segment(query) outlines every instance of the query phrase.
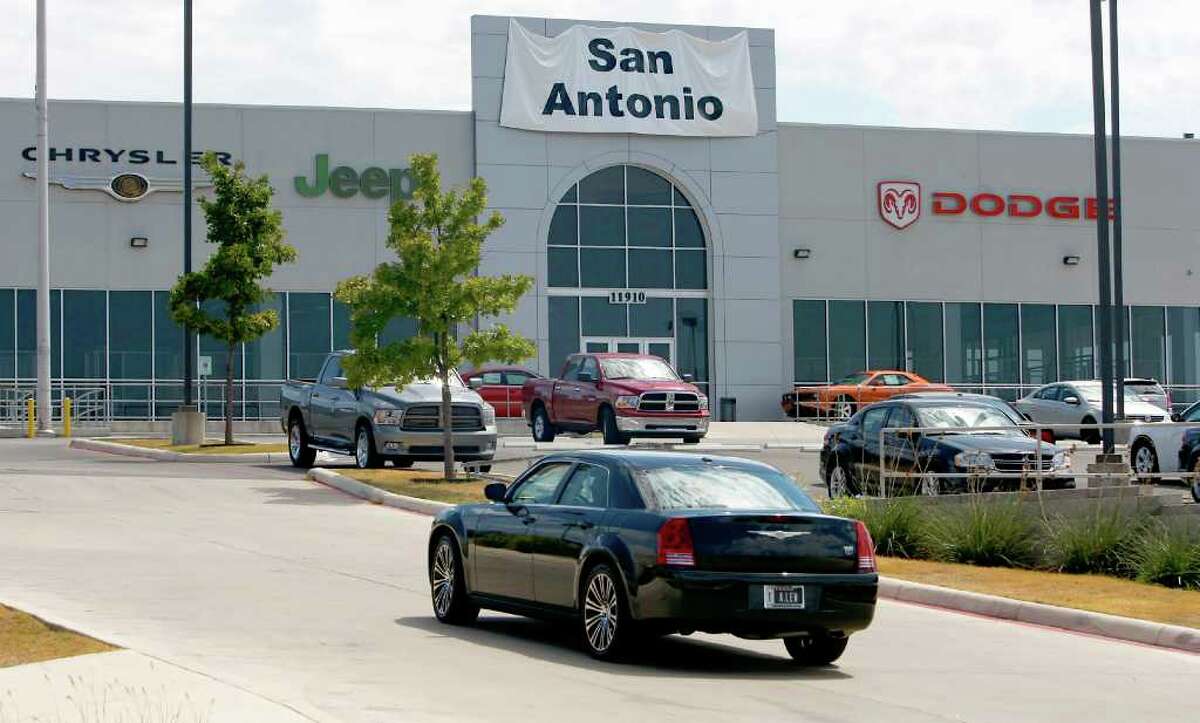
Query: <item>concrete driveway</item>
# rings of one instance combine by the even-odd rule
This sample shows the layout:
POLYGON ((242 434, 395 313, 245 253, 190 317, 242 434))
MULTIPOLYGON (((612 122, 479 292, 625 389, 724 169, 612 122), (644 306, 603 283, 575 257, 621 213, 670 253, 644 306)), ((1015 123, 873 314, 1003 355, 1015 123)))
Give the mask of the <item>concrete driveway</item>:
MULTIPOLYGON (((66 449, 63 441, 0 441, 0 601, 109 640, 238 691, 279 712, 280 719, 368 721, 486 720, 511 721, 715 720, 930 721, 1195 720, 1191 691, 1200 672, 1200 657, 887 602, 880 604, 875 626, 855 638, 837 667, 808 671, 792 668, 780 643, 705 636, 671 637, 652 647, 638 665, 598 665, 572 645, 570 633, 554 626, 488 613, 472 628, 451 628, 432 621, 423 562, 428 518, 367 504, 306 482, 288 468, 152 463, 66 449)), ((217 707, 211 720, 243 720, 234 709, 217 707)))

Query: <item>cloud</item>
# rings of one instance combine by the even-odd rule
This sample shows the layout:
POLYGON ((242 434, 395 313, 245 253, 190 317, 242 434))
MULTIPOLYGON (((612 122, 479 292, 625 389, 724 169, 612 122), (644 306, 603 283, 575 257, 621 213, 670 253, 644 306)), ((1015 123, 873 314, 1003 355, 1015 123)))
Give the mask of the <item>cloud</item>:
MULTIPOLYGON (((487 13, 692 24, 741 25, 776 28, 778 116, 788 121, 1077 132, 1091 131, 1091 93, 1087 4, 1073 0, 1012 0, 1002 3, 964 3, 959 0, 844 0, 834 3, 611 0, 599 6, 574 0, 441 1, 389 0, 212 0, 195 5, 195 90, 197 102, 463 109, 470 108, 470 14, 487 13)), ((57 0, 50 4, 50 88, 52 97, 152 100, 181 99, 181 5, 153 0, 57 0)), ((1174 136, 1200 127, 1200 30, 1194 22, 1194 3, 1181 0, 1122 2, 1122 126, 1125 133, 1174 136)), ((10 20, 0 30, 0 95, 26 97, 33 92, 33 3, 28 0, 0 0, 0 16, 10 20)))

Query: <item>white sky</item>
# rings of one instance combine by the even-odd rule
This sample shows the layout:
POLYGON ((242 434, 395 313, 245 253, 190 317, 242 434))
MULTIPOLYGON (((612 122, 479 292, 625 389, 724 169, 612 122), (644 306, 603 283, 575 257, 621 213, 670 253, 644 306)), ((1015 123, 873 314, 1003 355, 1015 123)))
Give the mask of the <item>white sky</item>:
MULTIPOLYGON (((601 3, 563 0, 195 0, 195 99, 208 102, 446 109, 470 109, 469 22, 470 14, 511 14, 592 19, 768 27, 776 29, 778 118, 783 121, 977 128, 1034 131, 1091 132, 1088 4, 1086 0, 843 0, 837 2, 725 0, 609 0, 601 3)), ((50 97, 131 100, 180 100, 182 0, 48 0, 50 30, 50 97)), ((1125 134, 1171 136, 1200 129, 1200 0, 1121 0, 1122 130, 1125 134)), ((31 97, 34 79, 34 0, 0 0, 0 96, 31 97)))

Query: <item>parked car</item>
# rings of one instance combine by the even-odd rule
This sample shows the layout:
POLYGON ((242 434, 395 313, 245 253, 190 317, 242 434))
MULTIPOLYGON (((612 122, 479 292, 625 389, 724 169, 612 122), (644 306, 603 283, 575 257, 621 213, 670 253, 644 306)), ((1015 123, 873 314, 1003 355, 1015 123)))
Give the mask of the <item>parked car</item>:
MULTIPOLYGON (((913 399, 928 400, 933 399, 974 401, 991 405, 996 409, 1007 416, 1016 424, 1020 425, 1028 423, 1028 419, 1007 401, 995 396, 963 392, 946 393, 942 392, 917 392, 911 394, 899 395, 892 398, 893 400, 906 399, 913 399)), ((1052 429, 1041 430, 1042 441, 1055 442, 1055 436, 1052 429)), ((1026 432, 1031 436, 1035 435, 1035 430, 1026 427, 1026 432)))
POLYGON ((1172 410, 1172 400, 1170 395, 1157 380, 1150 378, 1126 378, 1123 383, 1125 389, 1132 392, 1141 400, 1158 407, 1170 414, 1172 410))
MULTIPOLYGON (((1101 408, 1101 397, 1102 387, 1100 381, 1066 381, 1044 385, 1012 404, 1032 421, 1050 424, 1096 424, 1102 419, 1101 408)), ((1163 409, 1142 400, 1131 390, 1126 389, 1124 400, 1126 419, 1131 421, 1160 422, 1167 418, 1167 414, 1163 409)), ((1055 431, 1059 437, 1078 437, 1091 444, 1099 443, 1101 439, 1100 429, 1063 428, 1055 431)))
MULTIPOLYGON (((1131 427, 1129 435, 1130 462, 1132 470, 1139 475, 1176 473, 1181 472, 1200 472, 1200 401, 1190 406, 1178 416, 1178 421, 1198 424, 1193 427, 1154 423, 1139 423, 1131 427)), ((1200 481, 1192 479, 1192 494, 1200 501, 1200 481)))
POLYGON ((843 419, 849 418, 856 410, 865 405, 891 398, 897 395, 925 391, 954 392, 953 388, 943 384, 933 383, 912 372, 891 370, 854 372, 826 386, 798 386, 782 397, 781 406, 786 416, 793 417, 804 415, 829 415, 843 419))
POLYGON ((522 367, 506 366, 485 366, 461 374, 464 381, 469 385, 472 379, 479 379, 481 384, 476 391, 495 408, 497 417, 507 418, 523 416, 522 389, 525 382, 531 379, 542 378, 540 374, 522 367))
MULTIPOLYGON (((350 389, 342 369, 342 361, 350 352, 334 352, 326 358, 316 382, 287 381, 280 391, 281 424, 288 436, 289 455, 294 466, 306 468, 312 466, 317 450, 352 455, 358 468, 378 467, 390 459, 396 466, 407 467, 417 460, 440 461, 444 458, 441 412, 442 387, 437 379, 418 380, 402 388, 350 389)), ((493 459, 496 447, 495 411, 478 394, 463 383, 455 371, 450 378, 453 441, 456 461, 488 462, 493 459)), ((490 465, 482 464, 480 470, 489 471, 490 465)))
POLYGON ((559 379, 532 379, 525 383, 522 394, 526 418, 536 441, 551 442, 559 431, 586 433, 600 429, 605 444, 628 444, 633 437, 681 437, 685 443, 696 443, 707 434, 709 419, 708 399, 692 382, 690 375, 680 377, 669 364, 657 356, 626 353, 573 354, 566 360, 559 379))
POLYGON ((672 453, 603 450, 549 455, 508 486, 498 482, 484 488, 488 503, 459 505, 436 515, 430 537, 428 560, 433 612, 442 623, 469 624, 482 608, 572 622, 586 650, 597 659, 615 659, 628 651, 637 634, 658 635, 699 631, 755 639, 781 638, 797 664, 830 664, 842 654, 851 635, 872 623, 878 582, 872 539, 862 522, 826 515, 793 481, 771 466, 745 459, 672 453))
POLYGON ((981 491, 1016 488, 1021 480, 1015 477, 994 477, 992 473, 1031 473, 1042 471, 1044 488, 1072 487, 1074 480, 1063 475, 1070 465, 1064 450, 1055 445, 1032 438, 1008 415, 990 403, 966 399, 909 397, 870 405, 844 422, 831 426, 826 432, 820 456, 819 472, 830 497, 883 494, 885 482, 888 494, 933 495, 969 491, 973 481, 978 481, 981 491), (904 476, 880 478, 880 462, 885 453, 887 470, 895 470, 904 476), (931 428, 919 431, 901 431, 913 427, 931 428), (960 476, 941 477, 937 474, 960 476))

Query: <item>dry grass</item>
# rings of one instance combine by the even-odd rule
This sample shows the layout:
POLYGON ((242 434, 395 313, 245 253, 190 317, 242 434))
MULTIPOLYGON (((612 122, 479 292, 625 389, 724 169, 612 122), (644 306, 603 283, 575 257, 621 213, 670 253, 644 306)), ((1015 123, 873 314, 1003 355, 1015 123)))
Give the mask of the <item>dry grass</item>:
POLYGON ((881 574, 900 579, 1016 599, 1171 624, 1200 628, 1200 591, 1179 590, 1100 575, 1079 575, 1010 568, 982 567, 960 564, 882 557, 878 560, 881 574))
POLYGON ((339 473, 387 491, 412 497, 454 504, 485 501, 483 490, 490 480, 471 478, 461 481, 447 482, 443 477, 421 470, 381 469, 362 470, 356 469, 344 470, 338 469, 339 473))
POLYGON ((111 645, 47 623, 35 617, 0 604, 0 668, 54 659, 115 650, 111 645))
POLYGON ((196 454, 239 454, 262 453, 282 453, 287 452, 287 443, 237 443, 228 446, 218 442, 207 442, 201 445, 171 445, 169 439, 157 438, 115 438, 107 441, 145 448, 160 449, 183 453, 196 454))

